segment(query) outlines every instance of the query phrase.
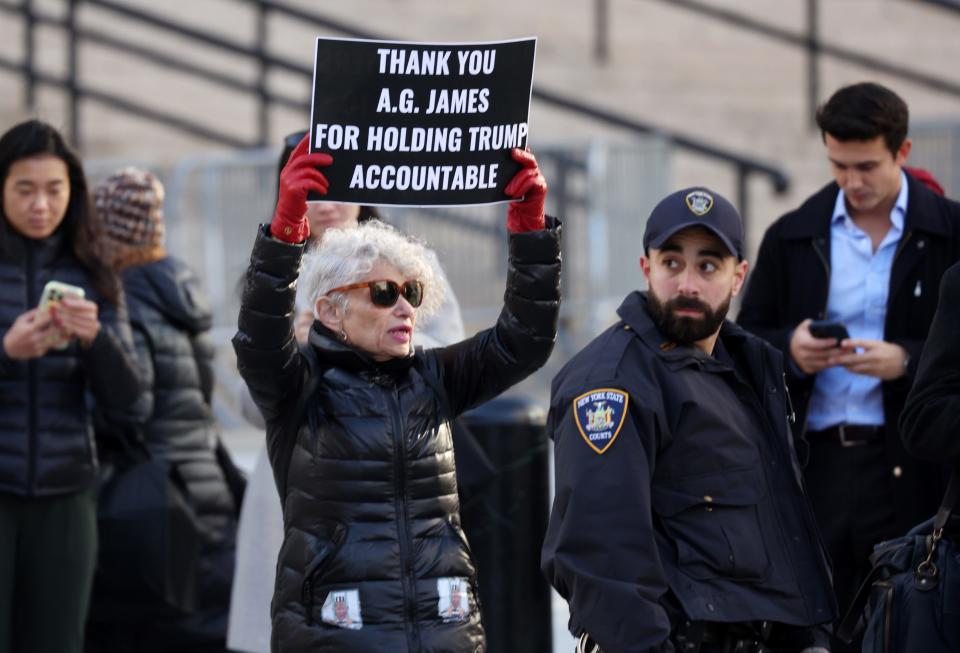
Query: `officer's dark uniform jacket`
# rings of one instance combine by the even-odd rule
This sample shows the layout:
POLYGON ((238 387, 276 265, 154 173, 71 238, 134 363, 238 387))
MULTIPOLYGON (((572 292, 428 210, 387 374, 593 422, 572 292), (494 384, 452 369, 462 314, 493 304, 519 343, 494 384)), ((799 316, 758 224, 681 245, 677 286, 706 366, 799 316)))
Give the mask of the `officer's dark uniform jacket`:
POLYGON ((283 502, 285 529, 272 608, 274 651, 430 653, 483 651, 485 647, 477 595, 474 565, 460 525, 451 435, 442 422, 491 398, 544 364, 553 346, 559 300, 559 226, 548 218, 548 229, 509 236, 509 267, 504 307, 496 326, 459 343, 378 364, 316 323, 309 337, 309 352, 299 354, 292 330, 295 283, 303 247, 279 242, 259 233, 246 282, 235 345, 239 368, 266 420, 269 454, 283 502), (439 595, 453 586, 468 595, 465 609, 459 612, 439 595))
MULTIPOLYGON (((885 441, 897 522, 891 530, 903 533, 935 511, 943 492, 941 473, 936 466, 916 460, 904 451, 897 426, 937 304, 940 281, 945 271, 960 258, 960 204, 937 195, 907 173, 908 201, 903 233, 891 269, 883 338, 904 347, 910 356, 906 376, 882 383, 885 441)), ((804 202, 800 207, 777 220, 765 233, 754 270, 746 287, 737 323, 789 355, 789 341, 796 326, 806 318, 822 319, 826 313, 830 280, 831 241, 830 224, 839 188, 833 181, 804 202)), ((787 379, 797 412, 794 431, 799 439, 806 431, 806 415, 816 375, 801 375, 794 365, 786 365, 787 379)))
POLYGON ((633 653, 674 650, 668 638, 680 621, 735 622, 766 620, 802 627, 830 622, 835 611, 826 559, 804 491, 788 425, 788 400, 784 386, 780 353, 729 322, 724 322, 713 358, 692 347, 668 344, 648 315, 645 292, 630 294, 618 310, 620 320, 572 359, 554 379, 548 429, 555 441, 556 494, 543 551, 542 567, 547 577, 569 604, 571 632, 588 632, 605 653, 633 653), (599 388, 628 394, 622 426, 601 455, 591 448, 578 422, 574 401, 599 388))
POLYGON ((135 343, 144 377, 143 412, 149 416, 140 429, 145 444, 154 456, 174 464, 187 486, 191 505, 204 525, 204 543, 198 577, 198 610, 220 608, 195 628, 223 635, 233 573, 236 523, 236 506, 215 453, 218 432, 211 405, 214 380, 213 369, 214 349, 208 333, 212 325, 211 307, 195 275, 185 264, 172 256, 159 261, 126 269, 123 273, 135 343))
POLYGON ((0 261, 0 338, 4 337, 18 316, 38 306, 45 283, 55 280, 84 288, 86 298, 98 304, 101 329, 89 347, 83 347, 74 339, 65 350, 50 350, 44 357, 28 360, 12 360, 0 346, 0 493, 29 497, 63 495, 92 488, 96 481, 97 459, 87 398, 90 392, 100 410, 111 419, 128 424, 139 417, 133 410, 140 387, 132 352, 132 341, 122 295, 119 307, 103 301, 91 282, 89 274, 72 252, 61 230, 42 240, 24 238, 8 228, 3 236, 3 257, 0 261))

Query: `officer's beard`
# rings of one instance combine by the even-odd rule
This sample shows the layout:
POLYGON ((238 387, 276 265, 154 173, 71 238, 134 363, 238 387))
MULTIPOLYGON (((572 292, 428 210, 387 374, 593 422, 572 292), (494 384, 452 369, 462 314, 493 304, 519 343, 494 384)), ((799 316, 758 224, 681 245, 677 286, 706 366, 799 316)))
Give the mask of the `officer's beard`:
POLYGON ((664 303, 657 297, 651 287, 648 291, 648 307, 654 322, 662 333, 668 340, 684 345, 691 345, 716 333, 727 315, 732 297, 732 292, 715 310, 703 301, 694 298, 679 296, 664 303), (676 309, 696 310, 704 313, 702 318, 694 318, 685 316, 679 317, 674 313, 676 309))

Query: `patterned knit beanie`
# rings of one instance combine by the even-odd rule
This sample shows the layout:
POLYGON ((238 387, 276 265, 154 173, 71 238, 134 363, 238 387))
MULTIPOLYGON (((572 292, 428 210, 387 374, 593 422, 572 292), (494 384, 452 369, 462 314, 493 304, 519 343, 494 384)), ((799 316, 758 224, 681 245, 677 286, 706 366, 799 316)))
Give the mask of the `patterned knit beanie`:
POLYGON ((164 188, 159 180, 149 172, 132 166, 117 171, 96 187, 93 192, 95 211, 94 229, 98 251, 104 263, 117 270, 151 262, 164 258, 166 254, 163 245, 165 231, 163 217, 164 188))

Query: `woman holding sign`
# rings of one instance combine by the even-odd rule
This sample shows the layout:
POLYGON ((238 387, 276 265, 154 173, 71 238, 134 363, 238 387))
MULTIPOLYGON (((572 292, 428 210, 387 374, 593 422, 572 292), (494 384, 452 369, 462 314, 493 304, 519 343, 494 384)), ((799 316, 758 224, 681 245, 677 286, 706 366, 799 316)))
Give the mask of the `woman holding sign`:
MULTIPOLYGON (((281 506, 264 443, 257 457, 246 488, 237 538, 236 564, 231 602, 227 643, 230 650, 247 653, 270 653, 270 606, 275 581, 276 563, 282 541, 283 530, 281 506)), ((414 345, 429 348, 452 344, 463 339, 465 335, 459 304, 434 252, 427 250, 437 279, 443 288, 443 302, 430 320, 418 322, 414 345)), ((306 215, 310 233, 305 246, 307 250, 317 246, 328 229, 349 229, 373 219, 384 220, 377 207, 329 202, 309 202, 306 215)), ((458 486, 461 492, 488 480, 493 471, 488 461, 476 454, 479 445, 474 442, 459 443, 472 436, 458 419, 451 425, 458 459, 458 486)), ((295 336, 300 343, 306 343, 309 332, 316 320, 312 301, 305 298, 301 288, 297 298, 294 326, 295 336)), ((280 174, 307 131, 301 130, 285 137, 277 171, 278 191, 280 174)), ((244 384, 238 393, 238 401, 246 418, 260 428, 266 427, 244 384)))
POLYGON ((284 530, 273 603, 273 649, 278 651, 476 652, 486 649, 479 611, 474 564, 460 526, 449 420, 525 378, 546 361, 553 346, 559 302, 559 224, 544 216, 545 182, 531 153, 515 150, 514 157, 523 167, 506 188, 507 195, 525 198, 509 205, 507 222, 510 250, 505 306, 495 326, 453 346, 413 351, 411 340, 419 318, 434 310, 441 298, 422 246, 376 220, 353 229, 329 231, 306 264, 303 281, 318 319, 302 351, 293 336, 294 294, 308 228, 305 217, 307 192, 327 192, 327 180, 317 167, 331 164, 330 155, 308 152, 303 140, 282 173, 280 195, 271 225, 259 233, 247 277, 235 344, 239 368, 267 422, 268 450, 283 504, 284 530))

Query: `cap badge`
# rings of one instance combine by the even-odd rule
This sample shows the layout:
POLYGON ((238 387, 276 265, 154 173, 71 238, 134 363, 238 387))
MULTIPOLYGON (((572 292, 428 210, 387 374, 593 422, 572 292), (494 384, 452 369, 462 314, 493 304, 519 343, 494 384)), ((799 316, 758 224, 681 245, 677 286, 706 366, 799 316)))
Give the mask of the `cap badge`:
POLYGON ((685 201, 687 206, 696 216, 703 216, 711 210, 714 204, 714 199, 712 195, 702 190, 696 190, 686 194, 685 201))

